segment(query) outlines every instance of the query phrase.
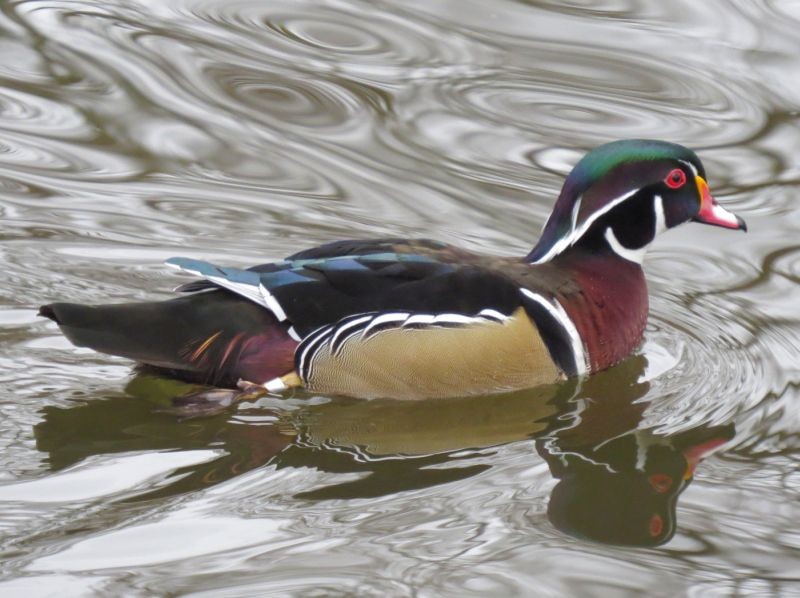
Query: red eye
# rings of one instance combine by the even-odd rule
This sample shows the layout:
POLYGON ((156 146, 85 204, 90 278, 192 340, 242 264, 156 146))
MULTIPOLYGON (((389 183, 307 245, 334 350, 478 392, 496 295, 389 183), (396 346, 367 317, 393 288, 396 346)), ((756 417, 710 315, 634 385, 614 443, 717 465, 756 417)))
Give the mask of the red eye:
POLYGON ((661 493, 666 492, 672 485, 673 481, 671 477, 665 474, 661 473, 657 473, 649 476, 648 481, 651 486, 656 492, 661 493))
POLYGON ((671 171, 667 176, 664 181, 667 186, 673 189, 677 189, 683 186, 686 182, 686 176, 683 170, 676 168, 671 171))
POLYGON ((664 525, 663 519, 659 515, 655 514, 651 518, 649 524, 649 532, 652 538, 658 537, 662 533, 664 525))

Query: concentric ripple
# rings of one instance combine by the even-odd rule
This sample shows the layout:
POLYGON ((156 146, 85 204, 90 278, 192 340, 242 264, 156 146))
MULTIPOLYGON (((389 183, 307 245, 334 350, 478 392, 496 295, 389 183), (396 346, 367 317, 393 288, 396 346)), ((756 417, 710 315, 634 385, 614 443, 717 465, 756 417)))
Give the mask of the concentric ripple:
POLYGON ((798 79, 797 3, 603 1, 255 0, 14 0, 0 4, 0 377, 4 392, 0 405, 0 593, 187 594, 530 595, 584 595, 619 592, 670 594, 789 594, 796 582, 800 323, 798 79), (483 442, 471 431, 444 448, 436 416, 400 440, 403 447, 428 434, 429 451, 369 455, 374 429, 400 427, 402 418, 335 420, 314 443, 285 423, 309 414, 364 407, 333 396, 273 398, 215 418, 182 421, 161 412, 176 390, 159 386, 144 398, 129 383, 131 362, 72 347, 51 322, 35 315, 39 304, 57 300, 96 303, 171 298, 170 289, 184 281, 159 265, 167 256, 188 255, 243 267, 335 239, 398 236, 437 238, 489 253, 520 255, 531 247, 568 171, 586 150, 603 142, 630 137, 663 138, 698 150, 716 198, 749 222, 748 235, 692 224, 659 238, 646 262, 652 313, 639 354, 604 375, 610 400, 633 398, 634 422, 613 408, 593 434, 621 426, 622 440, 643 437, 657 444, 705 425, 735 428, 735 436, 696 466, 693 482, 676 504, 677 534, 667 545, 647 551, 589 543, 565 536, 547 517, 556 476, 525 427, 551 418, 532 403, 470 420, 468 410, 455 411, 467 430, 499 422, 525 428, 518 436, 483 442))
POLYGON ((326 7, 313 2, 272 2, 266 5, 244 1, 224 2, 212 0, 192 3, 181 9, 195 17, 269 45, 274 56, 299 61, 302 66, 328 65, 372 72, 368 65, 380 66, 383 72, 399 67, 417 67, 429 63, 447 63, 467 58, 474 49, 466 47, 455 35, 443 40, 442 31, 420 19, 408 19, 368 4, 329 3, 326 7))

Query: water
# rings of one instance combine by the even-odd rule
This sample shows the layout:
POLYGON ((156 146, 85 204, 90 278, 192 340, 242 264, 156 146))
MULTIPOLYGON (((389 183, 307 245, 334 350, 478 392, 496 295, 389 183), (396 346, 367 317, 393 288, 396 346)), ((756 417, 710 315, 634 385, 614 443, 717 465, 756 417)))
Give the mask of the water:
POLYGON ((170 1, 25 1, 0 3, 0 260, 5 278, 0 289, 0 446, 0 591, 5 595, 177 594, 210 595, 603 595, 608 591, 662 595, 800 594, 800 435, 798 348, 800 86, 798 2, 548 2, 170 1), (748 236, 695 225, 672 231, 657 242, 646 263, 652 310, 644 344, 636 357, 588 382, 481 400, 404 404, 305 396, 262 400, 208 419, 183 420, 162 411, 181 386, 145 377, 132 378, 128 361, 73 348, 34 309, 47 301, 103 302, 165 298, 181 279, 160 265, 167 256, 189 255, 233 265, 250 265, 340 237, 423 236, 508 256, 529 251, 566 173, 582 152, 602 142, 629 137, 664 138, 699 151, 716 196, 749 222, 748 236), (634 467, 646 455, 645 473, 634 467))

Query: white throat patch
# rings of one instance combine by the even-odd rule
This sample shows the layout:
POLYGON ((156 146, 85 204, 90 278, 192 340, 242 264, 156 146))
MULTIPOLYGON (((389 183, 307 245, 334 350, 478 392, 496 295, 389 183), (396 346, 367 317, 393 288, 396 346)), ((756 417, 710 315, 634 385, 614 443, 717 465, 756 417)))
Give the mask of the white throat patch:
MULTIPOLYGON (((610 247, 617 255, 635 263, 642 264, 647 250, 649 246, 649 243, 640 248, 634 249, 625 247, 618 239, 612 227, 609 226, 606 230, 604 236, 610 247)), ((666 218, 663 203, 663 198, 659 195, 654 195, 654 224, 653 239, 660 234, 667 230, 666 218)))
POLYGON ((613 228, 609 226, 605 232, 605 238, 612 250, 621 257, 627 260, 642 265, 647 248, 647 245, 637 249, 631 249, 623 246, 614 233, 613 228))
POLYGON ((654 233, 654 237, 667 230, 667 226, 662 197, 659 194, 654 197, 655 224, 654 233))

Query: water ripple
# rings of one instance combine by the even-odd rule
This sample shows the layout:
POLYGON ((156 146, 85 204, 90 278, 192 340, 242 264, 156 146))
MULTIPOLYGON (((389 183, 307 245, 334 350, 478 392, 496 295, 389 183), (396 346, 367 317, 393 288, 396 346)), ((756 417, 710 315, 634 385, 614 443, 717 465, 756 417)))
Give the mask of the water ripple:
MULTIPOLYGON (((605 2, 281 0, 117 0, 110 2, 19 0, 0 4, 0 259, 4 274, 0 311, 2 491, 9 500, 0 514, 0 546, 13 592, 25 578, 59 588, 70 580, 109 594, 235 592, 418 594, 422 589, 445 594, 595 593, 603 589, 644 592, 657 587, 670 594, 743 591, 780 593, 796 559, 796 488, 800 333, 797 314, 800 155, 797 32, 800 15, 794 3, 605 2), (703 464, 678 506, 678 534, 662 550, 634 551, 565 538, 547 519, 548 498, 556 482, 529 439, 450 455, 448 482, 418 488, 442 463, 409 467, 410 459, 392 455, 382 484, 407 483, 397 492, 372 481, 373 498, 300 499, 310 489, 362 483, 372 463, 320 446, 305 446, 274 426, 277 414, 246 406, 235 417, 183 423, 122 392, 130 363, 73 347, 34 311, 42 301, 128 301, 167 297, 176 281, 159 262, 181 252, 242 266, 337 238, 394 235, 435 237, 492 253, 523 254, 547 216, 565 174, 587 148, 622 137, 658 137, 684 143, 701 153, 714 193, 749 221, 751 233, 733 238, 692 225, 664 235, 648 260, 652 315, 641 352, 648 364, 634 385, 620 373, 634 360, 607 374, 622 394, 638 388, 636 432, 668 436, 706 423, 736 424, 736 436, 703 464), (99 493, 75 483, 100 475, 99 493)), ((297 397, 290 403, 274 400, 265 410, 299 409, 330 399, 297 397)))
POLYGON ((205 21, 233 30, 267 44, 274 59, 288 59, 303 67, 329 68, 336 63, 337 68, 351 69, 366 76, 378 72, 386 73, 404 66, 417 67, 421 64, 453 62, 466 58, 475 49, 466 47, 457 36, 447 40, 438 35, 439 30, 420 20, 405 19, 386 11, 366 5, 357 8, 343 3, 321 7, 312 3, 270 3, 269 7, 245 1, 221 3, 215 0, 196 2, 183 10, 205 21))

